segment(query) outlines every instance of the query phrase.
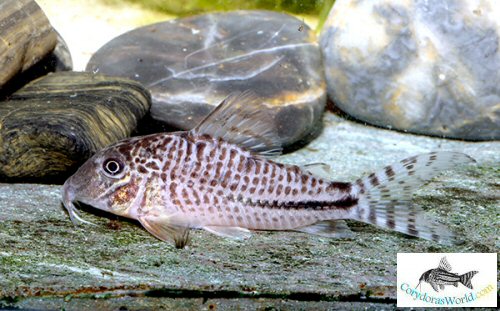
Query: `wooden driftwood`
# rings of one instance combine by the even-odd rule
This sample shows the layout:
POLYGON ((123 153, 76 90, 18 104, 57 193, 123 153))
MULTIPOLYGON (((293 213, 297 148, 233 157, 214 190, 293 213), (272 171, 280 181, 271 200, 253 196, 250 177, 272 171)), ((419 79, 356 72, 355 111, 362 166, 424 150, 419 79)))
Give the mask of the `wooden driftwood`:
POLYGON ((79 72, 62 72, 48 75, 32 82, 10 96, 9 100, 0 103, 0 180, 23 182, 29 181, 40 182, 62 182, 87 159, 98 150, 121 139, 128 137, 136 127, 138 122, 147 112, 150 106, 150 93, 137 82, 122 78, 116 78, 79 72))
POLYGON ((20 72, 25 71, 38 62, 53 50, 57 42, 57 34, 42 10, 34 0, 1 0, 0 5, 0 89, 13 77, 20 72))

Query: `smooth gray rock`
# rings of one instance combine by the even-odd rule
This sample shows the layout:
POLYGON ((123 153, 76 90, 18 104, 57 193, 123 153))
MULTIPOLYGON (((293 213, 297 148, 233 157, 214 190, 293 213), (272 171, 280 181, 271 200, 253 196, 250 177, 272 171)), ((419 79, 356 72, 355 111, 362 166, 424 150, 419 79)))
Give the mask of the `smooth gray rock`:
POLYGON ((472 140, 491 140, 500 139, 500 53, 499 46, 500 23, 499 19, 500 9, 495 0, 480 1, 468 0, 405 1, 388 0, 378 1, 364 1, 336 0, 321 35, 321 46, 325 60, 325 68, 329 96, 339 108, 356 118, 379 126, 424 134, 472 140))
POLYGON ((93 55, 85 70, 91 72, 130 78, 141 82, 151 91, 153 102, 151 110, 152 117, 179 129, 190 129, 200 122, 219 102, 232 92, 252 90, 261 97, 270 114, 275 118, 282 143, 286 146, 306 137, 318 123, 326 101, 326 87, 320 53, 314 32, 296 18, 288 15, 265 11, 235 11, 226 13, 214 13, 184 18, 155 24, 139 28, 124 34, 107 43, 93 55))
POLYGON ((449 150, 462 151, 476 158, 478 164, 448 172, 435 179, 415 194, 414 201, 425 209, 426 213, 467 239, 463 245, 450 247, 353 222, 349 223, 354 232, 352 239, 335 240, 294 232, 258 232, 248 241, 238 242, 216 237, 206 232, 196 231, 192 234, 192 243, 187 249, 179 250, 154 238, 137 223, 99 213, 94 215, 83 211, 83 217, 98 226, 73 226, 60 203, 61 195, 59 186, 20 184, 0 184, 0 307, 90 309, 114 309, 129 305, 132 309, 185 308, 207 308, 213 303, 227 311, 240 305, 243 310, 268 307, 333 309, 394 308, 396 293, 396 253, 401 252, 495 252, 500 248, 498 211, 500 162, 500 142, 469 143, 400 133, 362 125, 327 113, 324 118, 325 128, 321 136, 299 151, 280 157, 279 161, 300 164, 324 162, 332 166, 335 180, 348 181, 408 156, 435 150, 449 150))

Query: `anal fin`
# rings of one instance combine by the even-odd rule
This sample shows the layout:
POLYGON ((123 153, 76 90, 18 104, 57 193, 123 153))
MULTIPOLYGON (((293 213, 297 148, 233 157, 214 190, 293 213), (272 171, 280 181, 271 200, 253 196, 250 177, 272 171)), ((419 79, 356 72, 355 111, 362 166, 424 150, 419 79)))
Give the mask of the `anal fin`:
POLYGON ((349 228, 346 222, 342 220, 330 220, 326 221, 322 221, 311 225, 298 228, 292 230, 330 238, 334 238, 339 239, 352 237, 353 233, 349 228))
POLYGON ((239 227, 235 227, 215 226, 205 226, 201 228, 218 236, 239 240, 247 239, 251 237, 252 233, 247 229, 239 227))

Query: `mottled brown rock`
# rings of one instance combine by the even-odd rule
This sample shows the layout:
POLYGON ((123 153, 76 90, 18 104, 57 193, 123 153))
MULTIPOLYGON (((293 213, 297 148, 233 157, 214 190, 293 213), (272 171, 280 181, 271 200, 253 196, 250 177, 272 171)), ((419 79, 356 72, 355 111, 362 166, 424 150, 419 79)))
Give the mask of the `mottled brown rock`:
POLYGON ((34 81, 15 93, 6 101, 0 102, 0 180, 14 181, 61 182, 77 169, 76 168, 98 150, 130 135, 137 125, 138 121, 146 114, 150 106, 150 97, 148 92, 137 82, 121 78, 113 78, 85 73, 69 72, 51 74, 34 81))
POLYGON ((130 78, 141 82, 151 91, 153 102, 151 110, 152 117, 177 128, 190 129, 206 116, 220 101, 232 92, 252 90, 260 96, 269 112, 275 119, 283 145, 289 145, 306 136, 311 132, 319 120, 326 101, 326 87, 320 53, 315 34, 300 20, 285 14, 263 11, 232 11, 234 12, 206 14, 159 23, 136 29, 112 40, 95 53, 87 65, 86 71, 130 78))
POLYGON ((4 84, 17 74, 26 70, 49 54, 55 48, 57 41, 57 35, 46 16, 34 0, 1 0, 0 6, 0 91, 4 84))
POLYGON ((356 118, 380 126, 423 134, 473 140, 500 140, 500 26, 498 1, 452 0, 420 1, 400 1, 396 0, 362 1, 337 0, 321 33, 321 44, 324 56, 329 95, 338 107, 356 118))

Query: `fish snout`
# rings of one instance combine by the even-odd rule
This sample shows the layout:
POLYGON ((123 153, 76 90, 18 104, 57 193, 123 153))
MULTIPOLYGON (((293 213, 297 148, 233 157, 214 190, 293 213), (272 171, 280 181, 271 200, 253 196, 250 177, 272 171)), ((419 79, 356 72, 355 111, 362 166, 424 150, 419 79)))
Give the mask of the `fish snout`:
POLYGON ((71 219, 74 224, 77 224, 76 220, 74 217, 75 212, 75 208, 74 203, 76 190, 72 182, 72 177, 71 177, 66 180, 66 181, 63 186, 62 191, 62 202, 65 208, 68 212, 71 219))
POLYGON ((88 160, 71 176, 66 180, 63 186, 63 190, 62 195, 63 199, 63 203, 67 209, 74 204, 71 204, 81 197, 85 197, 87 192, 92 188, 91 185, 93 184, 92 177, 96 174, 92 174, 93 170, 93 161, 88 160))
POLYGON ((64 183, 62 190, 62 201, 63 205, 67 211, 72 222, 76 225, 82 222, 93 225, 94 224, 84 220, 78 215, 78 211, 73 203, 77 200, 76 195, 79 191, 78 186, 75 185, 73 175, 64 183))

